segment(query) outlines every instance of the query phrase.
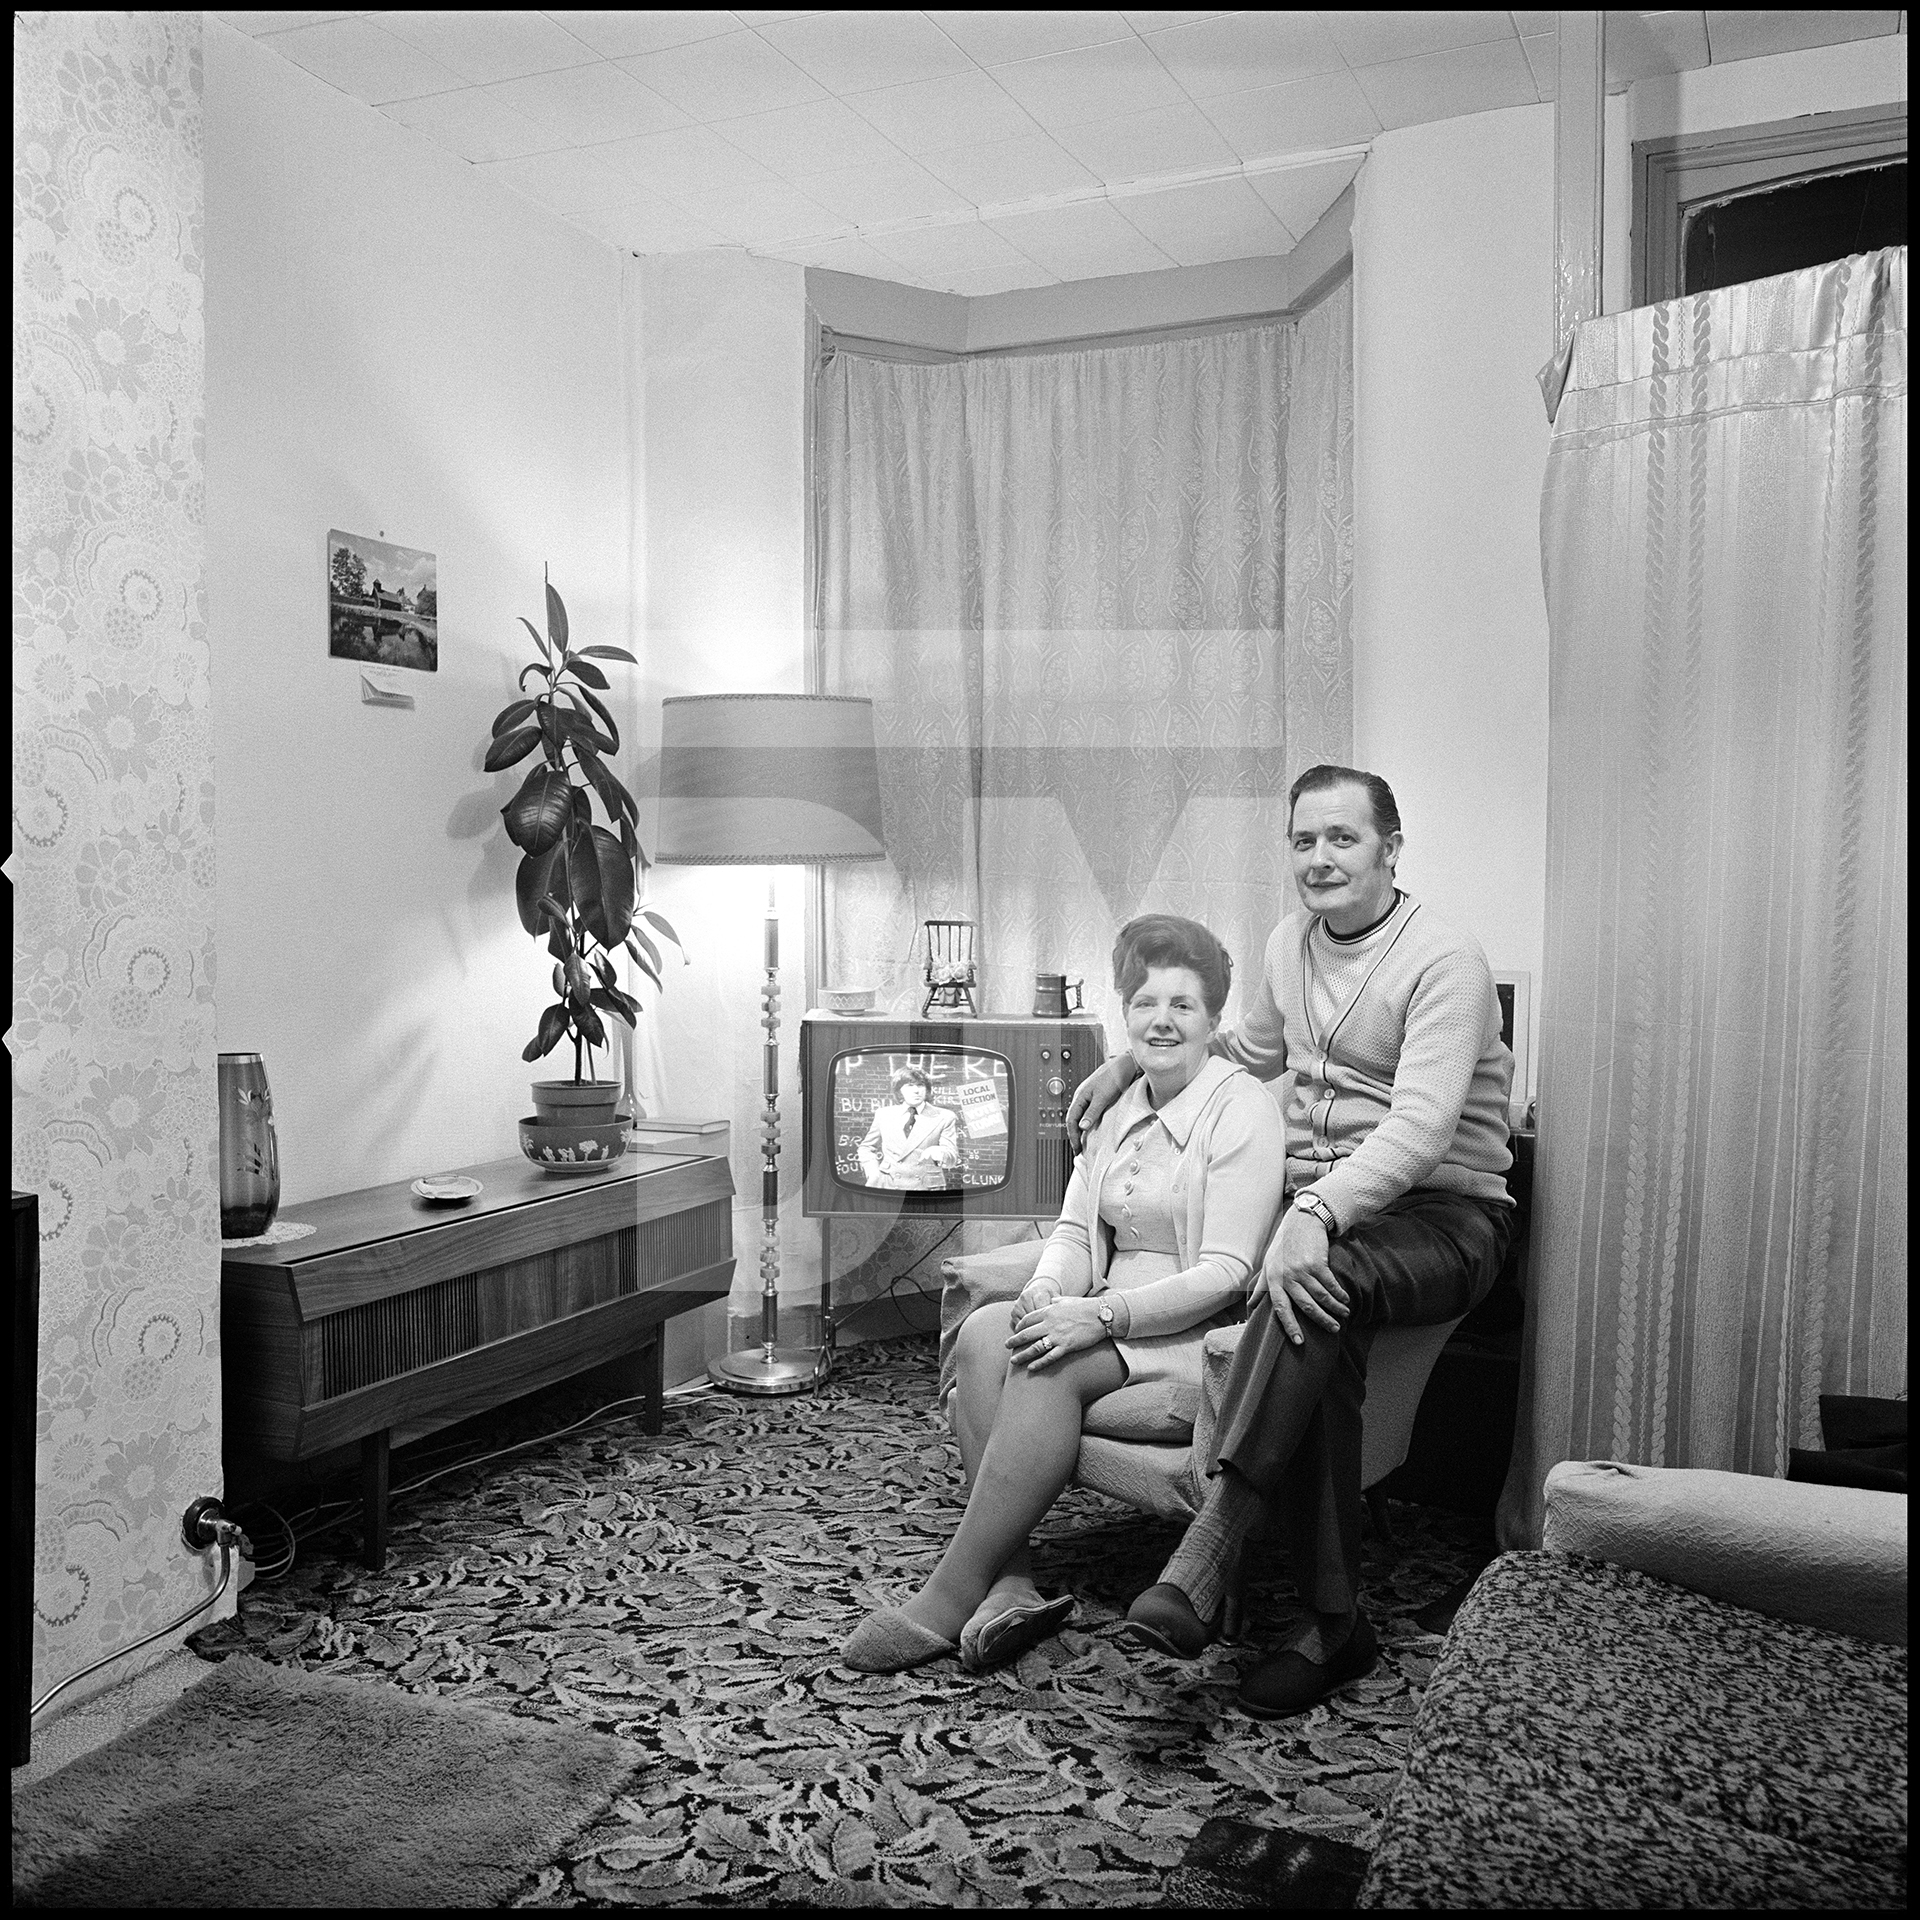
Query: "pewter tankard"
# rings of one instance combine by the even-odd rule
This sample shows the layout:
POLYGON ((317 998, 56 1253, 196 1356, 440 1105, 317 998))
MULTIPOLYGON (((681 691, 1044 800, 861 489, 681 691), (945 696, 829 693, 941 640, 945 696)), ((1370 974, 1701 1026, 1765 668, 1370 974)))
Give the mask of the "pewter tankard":
POLYGON ((1083 1010, 1083 981, 1077 978, 1071 979, 1063 973, 1036 972, 1036 986, 1033 1018, 1066 1018, 1069 1013, 1083 1010))

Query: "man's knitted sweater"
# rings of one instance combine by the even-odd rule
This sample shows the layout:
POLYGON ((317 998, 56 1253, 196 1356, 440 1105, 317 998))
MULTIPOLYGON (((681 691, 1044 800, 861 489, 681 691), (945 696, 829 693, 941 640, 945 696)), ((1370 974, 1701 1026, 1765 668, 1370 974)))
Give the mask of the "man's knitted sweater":
POLYGON ((1285 918, 1269 940, 1259 991, 1242 1024, 1215 1037, 1212 1050, 1267 1080, 1293 1075, 1284 1104, 1289 1189, 1312 1185, 1347 1231, 1414 1187, 1437 1188, 1503 1203, 1510 1200, 1504 1177, 1510 1163, 1508 1108, 1514 1061, 1501 1036, 1500 1012, 1488 964, 1479 945, 1403 894, 1385 921, 1357 941, 1333 940, 1320 917, 1302 911, 1285 918))

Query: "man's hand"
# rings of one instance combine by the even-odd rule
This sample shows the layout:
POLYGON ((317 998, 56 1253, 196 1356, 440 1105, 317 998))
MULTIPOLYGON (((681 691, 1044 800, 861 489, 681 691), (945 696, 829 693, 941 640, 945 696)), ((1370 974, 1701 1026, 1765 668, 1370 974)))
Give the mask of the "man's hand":
POLYGON ((1104 1113, 1138 1076, 1140 1070, 1130 1053, 1122 1053, 1109 1060, 1079 1085, 1067 1110, 1066 1126, 1076 1154, 1082 1151, 1104 1113))
POLYGON ((1256 1300, 1264 1290, 1289 1340, 1298 1345, 1305 1339, 1298 1323, 1301 1317, 1320 1327, 1337 1334, 1351 1309, 1347 1293, 1328 1263, 1329 1240, 1324 1225, 1310 1213, 1293 1206, 1286 1213, 1269 1246, 1260 1276, 1251 1293, 1256 1300))

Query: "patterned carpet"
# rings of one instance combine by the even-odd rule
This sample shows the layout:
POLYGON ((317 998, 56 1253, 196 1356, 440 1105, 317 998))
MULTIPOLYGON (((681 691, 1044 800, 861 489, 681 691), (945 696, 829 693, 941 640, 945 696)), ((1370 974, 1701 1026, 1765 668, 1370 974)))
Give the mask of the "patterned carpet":
MULTIPOLYGON (((1036 1540, 1040 1585, 1077 1596, 1076 1624, 1005 1672, 973 1679, 949 1661, 896 1677, 856 1675, 836 1664, 839 1643, 866 1611, 909 1593, 936 1559, 958 1516, 959 1459, 932 1407, 934 1341, 925 1337, 854 1348, 823 1392, 781 1401, 712 1397, 671 1405, 661 1437, 625 1421, 447 1478, 395 1504, 388 1570, 373 1576, 351 1559, 352 1528, 307 1551, 287 1578, 247 1589, 238 1615, 191 1642, 209 1660, 237 1652, 620 1734, 653 1757, 604 1817, 521 1891, 512 1904, 1152 1906, 1206 1820, 1234 1819, 1371 1846, 1439 1642, 1409 1617, 1492 1555, 1484 1523, 1396 1505, 1397 1549, 1370 1543, 1368 1606, 1386 1647, 1381 1667, 1334 1702, 1276 1730, 1241 1718, 1231 1703, 1239 1649, 1217 1647, 1191 1666, 1134 1653, 1112 1631, 1130 1599, 1152 1580, 1178 1532, 1088 1493, 1069 1492, 1036 1540)), ((1282 1567, 1257 1558, 1248 1616, 1271 1627, 1291 1603, 1282 1567)), ((587 1410, 552 1394, 489 1437, 500 1445, 587 1410)))

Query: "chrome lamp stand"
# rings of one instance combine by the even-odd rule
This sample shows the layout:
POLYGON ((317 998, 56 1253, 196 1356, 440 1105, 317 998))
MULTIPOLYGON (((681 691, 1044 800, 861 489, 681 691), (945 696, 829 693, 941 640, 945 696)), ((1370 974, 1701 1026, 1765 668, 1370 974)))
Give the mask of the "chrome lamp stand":
MULTIPOLYGON (((673 696, 662 701, 660 863, 697 865, 813 865, 886 859, 872 701, 824 695, 729 694, 673 696)), ((749 1394, 784 1395, 810 1390, 826 1379, 831 1365, 830 1270, 822 1276, 823 1332, 819 1350, 779 1345, 779 934, 776 893, 770 883, 765 924, 761 1022, 763 1033, 761 1343, 710 1362, 707 1373, 716 1386, 749 1394)))
POLYGON ((831 1343, 823 1329, 823 1343, 817 1351, 778 1345, 780 1246, 778 1203, 779 1110, 779 928, 774 886, 771 881, 764 930, 764 978, 761 990, 763 1045, 762 1190, 762 1234, 760 1256, 762 1345, 757 1349, 742 1349, 709 1362, 709 1377, 716 1385, 749 1394, 779 1396, 808 1390, 825 1381, 831 1368, 831 1343))

